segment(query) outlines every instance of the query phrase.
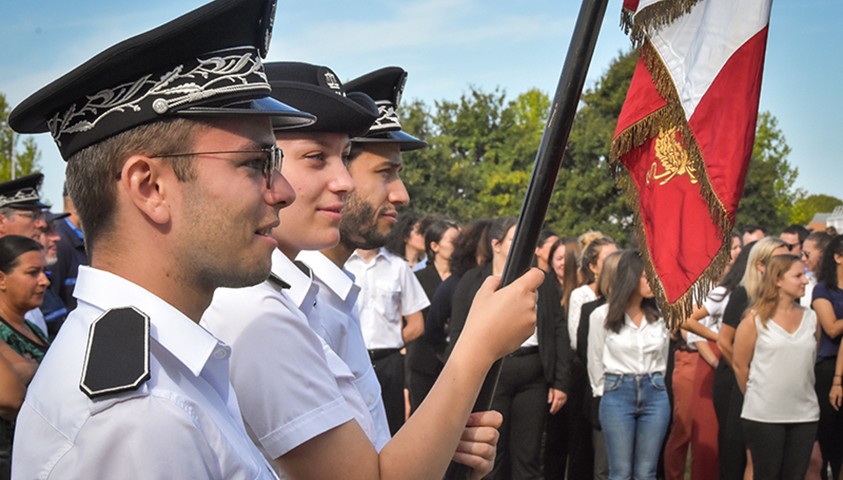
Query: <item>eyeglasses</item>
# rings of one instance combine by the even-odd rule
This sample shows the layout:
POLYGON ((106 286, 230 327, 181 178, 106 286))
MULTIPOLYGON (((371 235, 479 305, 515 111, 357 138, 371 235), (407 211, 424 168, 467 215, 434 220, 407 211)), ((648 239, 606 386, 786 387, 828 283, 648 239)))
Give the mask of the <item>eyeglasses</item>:
POLYGON ((16 209, 14 212, 15 214, 30 220, 37 220, 44 217, 43 213, 30 210, 24 210, 16 209))
POLYGON ((151 158, 162 158, 188 156, 247 153, 262 153, 266 155, 262 168, 262 173, 265 178, 267 189, 270 189, 272 185, 273 170, 277 170, 280 174, 283 162, 283 153, 282 149, 273 144, 271 147, 255 150, 214 151, 210 152, 193 152, 175 153, 150 155, 151 158))

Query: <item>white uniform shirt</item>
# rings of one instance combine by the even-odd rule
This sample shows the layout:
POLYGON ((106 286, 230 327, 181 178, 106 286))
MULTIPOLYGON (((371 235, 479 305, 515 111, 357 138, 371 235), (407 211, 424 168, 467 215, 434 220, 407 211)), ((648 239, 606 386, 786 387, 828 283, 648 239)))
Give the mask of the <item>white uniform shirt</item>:
POLYGON ((383 349, 400 348, 404 346, 402 334, 403 321, 401 317, 420 311, 430 305, 421 285, 404 260, 381 248, 369 263, 355 251, 345 263, 345 268, 355 276, 355 283, 362 289, 357 304, 364 339, 367 349, 383 349))
POLYGON ((13 478, 22 479, 100 478, 189 479, 270 479, 276 476, 246 434, 235 395, 228 380, 230 349, 179 311, 141 287, 111 273, 81 266, 74 293, 79 305, 68 317, 31 383, 17 421, 13 453, 13 478), (90 324, 107 310, 132 305, 150 318, 150 379, 136 390, 90 399, 79 388, 90 324))
POLYGON ((604 327, 609 305, 605 304, 594 310, 590 317, 587 359, 587 366, 589 377, 595 397, 603 394, 603 381, 605 373, 641 375, 641 374, 664 373, 666 369, 669 346, 669 333, 662 318, 652 323, 643 318, 640 326, 636 326, 631 320, 628 315, 624 314, 624 324, 618 334, 604 327))
POLYGON ((595 292, 587 285, 582 285, 572 291, 569 299, 568 306, 567 326, 570 340, 571 347, 575 352, 577 349, 577 332, 580 320, 582 306, 586 303, 593 301, 597 299, 595 292))
POLYGON ((329 258, 317 251, 302 251, 296 259, 307 265, 311 270, 313 282, 319 287, 316 299, 316 308, 312 311, 320 317, 318 322, 321 328, 317 332, 330 346, 348 366, 355 377, 354 382, 368 408, 374 423, 375 431, 374 446, 379 452, 391 437, 381 394, 381 388, 374 370, 363 339, 356 303, 360 289, 353 281, 350 274, 336 266, 329 258))
POLYGON ((348 368, 313 331, 300 307, 313 307, 316 287, 289 259, 276 249, 272 257, 272 273, 295 287, 289 293, 271 279, 252 287, 237 289, 220 288, 216 291, 213 302, 203 316, 202 324, 232 346, 231 379, 242 406, 243 417, 249 430, 268 457, 275 459, 311 439, 354 418, 371 439, 373 428, 369 413, 353 382, 353 376, 348 368))

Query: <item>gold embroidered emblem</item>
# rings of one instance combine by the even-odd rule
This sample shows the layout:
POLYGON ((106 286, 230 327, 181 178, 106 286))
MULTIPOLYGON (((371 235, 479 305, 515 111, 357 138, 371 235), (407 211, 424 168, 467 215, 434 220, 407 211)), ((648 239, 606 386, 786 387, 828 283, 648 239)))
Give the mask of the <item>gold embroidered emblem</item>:
POLYGON ((655 151, 656 157, 658 161, 653 162, 646 178, 648 186, 653 180, 660 181, 658 185, 665 185, 675 177, 687 174, 691 184, 697 184, 696 170, 689 162, 688 154, 681 143, 676 137, 676 127, 672 127, 666 132, 661 128, 656 140, 655 151), (658 169, 657 163, 660 163, 664 171, 661 173, 657 173, 658 169))

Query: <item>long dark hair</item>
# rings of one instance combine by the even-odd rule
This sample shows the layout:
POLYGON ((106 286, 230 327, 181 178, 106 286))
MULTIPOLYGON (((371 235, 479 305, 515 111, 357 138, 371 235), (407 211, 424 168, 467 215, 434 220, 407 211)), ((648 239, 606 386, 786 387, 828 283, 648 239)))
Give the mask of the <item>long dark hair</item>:
POLYGON ((454 228, 459 229, 459 225, 454 221, 443 218, 432 221, 424 231, 425 251, 430 265, 435 258, 436 254, 431 247, 432 243, 440 243, 444 235, 449 229, 454 228))
POLYGON ((824 282, 827 287, 832 288, 841 288, 837 281, 837 265, 834 258, 835 254, 843 256, 843 235, 838 235, 833 237, 824 250, 818 278, 818 282, 824 282))
POLYGON ((517 224, 517 217, 498 217, 493 220, 490 226, 488 234, 489 246, 492 247, 491 243, 493 240, 497 242, 502 242, 509 230, 517 224))
POLYGON ((0 269, 4 274, 8 274, 18 266, 20 256, 31 251, 43 251, 42 245, 31 238, 17 235, 10 235, 0 238, 0 269))
MULTIPOLYGON (((629 300, 639 287, 641 276, 644 270, 644 263, 639 252, 630 250, 626 250, 621 253, 618 263, 613 286, 608 293, 607 301, 608 305, 605 327, 615 333, 619 332, 624 324, 625 313, 629 300)), ((641 307, 648 322, 652 323, 659 318, 659 311, 654 298, 642 299, 641 307)))
POLYGON ((727 273, 718 285, 726 290, 717 298, 712 297, 713 301, 722 302, 740 283, 744 275, 748 263, 748 259, 752 248, 756 242, 751 242, 744 246, 727 273))
POLYGON ((487 234, 491 223, 491 219, 480 219, 472 222, 461 231, 454 243, 454 251, 451 258, 451 269, 452 275, 461 276, 471 269, 491 261, 491 254, 488 244, 487 234))
POLYGON ((409 210, 405 210, 399 213, 395 224, 386 239, 385 248, 392 253, 406 260, 405 255, 405 244, 415 226, 422 217, 419 213, 409 210))

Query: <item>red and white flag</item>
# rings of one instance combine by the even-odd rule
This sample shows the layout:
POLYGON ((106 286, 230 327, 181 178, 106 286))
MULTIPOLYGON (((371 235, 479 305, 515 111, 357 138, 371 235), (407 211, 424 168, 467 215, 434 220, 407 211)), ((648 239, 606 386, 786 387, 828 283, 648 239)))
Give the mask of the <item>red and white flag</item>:
POLYGON ((628 193, 634 201, 649 278, 665 314, 673 324, 690 314, 692 300, 704 298, 728 261, 728 244, 751 155, 756 125, 771 0, 625 0, 623 19, 634 40, 641 44, 641 53, 619 119, 612 146, 612 158, 622 163, 628 173, 628 193))

